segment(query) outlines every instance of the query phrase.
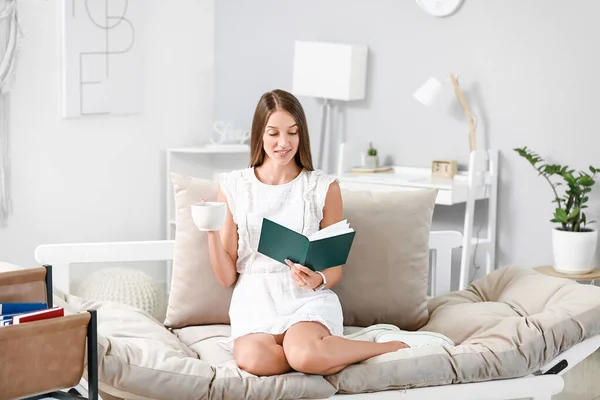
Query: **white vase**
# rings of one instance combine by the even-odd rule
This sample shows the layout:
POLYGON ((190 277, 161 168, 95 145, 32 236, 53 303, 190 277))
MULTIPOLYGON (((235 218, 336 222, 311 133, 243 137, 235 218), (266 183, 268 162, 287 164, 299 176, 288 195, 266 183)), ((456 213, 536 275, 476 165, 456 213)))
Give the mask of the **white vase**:
POLYGON ((597 231, 590 229, 584 232, 577 232, 565 231, 555 227, 552 232, 552 241, 554 261, 554 269, 559 272, 569 274, 583 274, 589 272, 594 269, 593 262, 597 244, 597 231))

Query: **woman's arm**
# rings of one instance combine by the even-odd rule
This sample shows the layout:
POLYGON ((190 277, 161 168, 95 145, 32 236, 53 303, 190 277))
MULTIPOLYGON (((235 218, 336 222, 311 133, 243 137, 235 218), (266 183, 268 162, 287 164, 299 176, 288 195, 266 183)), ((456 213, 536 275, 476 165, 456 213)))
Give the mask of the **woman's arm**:
MULTIPOLYGON (((321 221, 320 228, 321 229, 343 220, 343 205, 340 186, 335 180, 329 186, 323 209, 323 217, 321 221)), ((329 268, 322 271, 326 277, 327 283, 326 287, 331 288, 340 282, 342 277, 342 266, 337 266, 329 268)), ((315 287, 322 283, 322 278, 318 276, 319 283, 315 287)))
MULTIPOLYGON (((238 244, 238 240, 237 227, 230 211, 229 206, 227 206, 227 215, 224 224, 219 231, 208 231, 208 237, 210 260, 213 270, 219 283, 227 287, 233 285, 237 279, 237 272, 236 268, 238 244)), ((217 200, 227 204, 227 200, 219 186, 217 200)))

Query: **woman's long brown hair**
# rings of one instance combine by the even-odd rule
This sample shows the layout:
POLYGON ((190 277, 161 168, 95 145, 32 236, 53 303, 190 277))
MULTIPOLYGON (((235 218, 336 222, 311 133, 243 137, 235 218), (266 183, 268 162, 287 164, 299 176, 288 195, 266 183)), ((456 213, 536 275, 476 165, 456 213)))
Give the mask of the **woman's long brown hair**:
POLYGON ((286 111, 294 118, 298 127, 299 143, 298 150, 295 156, 295 161, 297 165, 309 171, 313 170, 310 142, 306 119, 304 111, 300 103, 295 96, 288 92, 278 89, 266 93, 262 95, 256 107, 253 119, 251 131, 251 143, 250 166, 255 167, 262 165, 266 154, 264 150, 263 137, 264 131, 269 118, 276 111, 286 111))

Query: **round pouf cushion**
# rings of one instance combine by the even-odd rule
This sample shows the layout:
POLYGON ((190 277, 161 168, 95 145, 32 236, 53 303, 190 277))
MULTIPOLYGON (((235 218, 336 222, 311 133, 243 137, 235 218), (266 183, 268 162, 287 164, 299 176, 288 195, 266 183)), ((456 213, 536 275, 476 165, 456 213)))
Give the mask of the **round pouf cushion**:
POLYGON ((87 300, 108 301, 113 301, 132 306, 138 308, 147 312, 160 321, 164 312, 164 297, 160 289, 154 282, 151 276, 142 271, 128 268, 104 268, 91 274, 80 284, 78 292, 79 296, 87 300))

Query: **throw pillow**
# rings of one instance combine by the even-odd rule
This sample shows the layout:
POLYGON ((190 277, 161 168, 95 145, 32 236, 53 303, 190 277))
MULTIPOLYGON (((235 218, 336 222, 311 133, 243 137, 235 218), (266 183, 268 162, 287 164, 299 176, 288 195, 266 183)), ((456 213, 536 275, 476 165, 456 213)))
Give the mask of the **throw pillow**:
POLYGON ((431 223, 437 190, 422 190, 385 193, 343 190, 344 216, 355 230, 356 234, 347 262, 343 267, 343 279, 332 289, 338 294, 342 306, 345 326, 368 326, 379 323, 388 323, 407 330, 416 330, 428 322, 427 295, 429 268, 429 238, 431 223))
POLYGON ((217 197, 218 187, 217 181, 196 178, 170 173, 174 191, 176 219, 175 241, 172 268, 171 289, 164 325, 171 328, 179 328, 192 325, 215 324, 229 324, 228 312, 231 298, 232 288, 223 287, 217 280, 213 272, 209 256, 207 233, 199 231, 194 224, 191 215, 191 205, 204 199, 208 201, 215 201, 217 197))

